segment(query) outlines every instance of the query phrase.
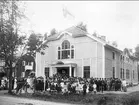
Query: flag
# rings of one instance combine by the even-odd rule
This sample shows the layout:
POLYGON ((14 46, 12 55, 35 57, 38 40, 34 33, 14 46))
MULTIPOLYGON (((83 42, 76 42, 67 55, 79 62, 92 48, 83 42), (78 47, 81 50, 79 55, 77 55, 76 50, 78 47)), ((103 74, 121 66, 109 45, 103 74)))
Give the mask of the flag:
POLYGON ((66 7, 63 7, 63 15, 66 19, 67 16, 71 16, 70 17, 74 18, 74 15, 68 11, 66 7))

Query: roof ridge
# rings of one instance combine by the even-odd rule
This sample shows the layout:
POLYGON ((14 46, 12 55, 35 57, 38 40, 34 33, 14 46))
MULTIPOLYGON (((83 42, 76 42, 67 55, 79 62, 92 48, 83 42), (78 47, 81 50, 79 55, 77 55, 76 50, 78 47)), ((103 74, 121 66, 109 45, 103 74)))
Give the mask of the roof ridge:
POLYGON ((88 32, 83 30, 80 28, 76 26, 72 26, 80 30, 85 33, 90 34, 88 32))

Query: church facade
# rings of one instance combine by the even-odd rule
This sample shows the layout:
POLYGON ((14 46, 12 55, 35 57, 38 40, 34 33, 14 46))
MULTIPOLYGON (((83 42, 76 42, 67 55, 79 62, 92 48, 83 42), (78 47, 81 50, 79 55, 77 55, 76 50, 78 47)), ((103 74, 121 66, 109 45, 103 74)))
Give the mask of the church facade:
POLYGON ((107 43, 104 36, 98 37, 94 35, 92 35, 86 32, 75 26, 74 26, 65 30, 54 35, 48 37, 46 42, 44 43, 48 45, 48 46, 49 47, 44 50, 45 54, 43 56, 39 53, 36 54, 36 76, 51 76, 56 73, 65 74, 68 76, 72 76, 88 78, 92 77, 97 78, 118 78, 123 79, 124 77, 127 81, 132 82, 138 82, 137 62, 136 58, 132 55, 128 49, 126 51, 122 51, 120 50, 116 47, 107 43))

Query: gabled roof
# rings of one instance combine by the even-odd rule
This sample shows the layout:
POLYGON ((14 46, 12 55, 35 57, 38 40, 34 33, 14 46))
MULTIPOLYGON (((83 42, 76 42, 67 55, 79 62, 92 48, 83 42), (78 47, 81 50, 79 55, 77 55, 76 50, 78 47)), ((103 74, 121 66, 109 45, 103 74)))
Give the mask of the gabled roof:
POLYGON ((125 48, 123 52, 123 53, 128 55, 131 59, 138 60, 131 51, 127 48, 125 48))
POLYGON ((95 40, 100 43, 106 46, 107 47, 115 49, 117 51, 122 51, 117 48, 111 45, 105 41, 100 38, 96 37, 97 36, 92 35, 85 31, 75 26, 72 26, 72 27, 65 29, 65 30, 53 35, 49 36, 48 37, 46 42, 43 43, 46 43, 50 41, 58 40, 64 31, 65 32, 70 33, 72 37, 76 38, 77 37, 82 37, 87 36, 92 39, 95 40))
POLYGON ((123 52, 119 49, 107 43, 106 43, 105 47, 110 48, 111 48, 116 51, 121 53, 123 52))
POLYGON ((88 33, 75 26, 73 26, 65 30, 66 31, 70 33, 72 33, 72 35, 73 37, 77 37, 86 36, 88 33))
POLYGON ((105 44, 104 41, 103 41, 100 39, 96 37, 81 29, 75 26, 72 26, 72 27, 65 29, 65 30, 53 35, 49 36, 48 37, 46 42, 43 43, 45 43, 51 41, 58 40, 60 38, 61 34, 61 33, 66 32, 71 34, 72 36, 72 37, 76 38, 77 37, 82 37, 87 36, 97 41, 98 42, 103 43, 101 44, 105 44))
MULTIPOLYGON (((72 34, 72 37, 79 37, 86 36, 87 32, 84 31, 77 27, 73 26, 69 28, 68 27, 65 31, 64 29, 64 32, 68 32, 72 34)), ((63 31, 62 31, 58 33, 53 35, 48 36, 47 40, 50 41, 56 40, 59 39, 59 34, 60 36, 63 31)))

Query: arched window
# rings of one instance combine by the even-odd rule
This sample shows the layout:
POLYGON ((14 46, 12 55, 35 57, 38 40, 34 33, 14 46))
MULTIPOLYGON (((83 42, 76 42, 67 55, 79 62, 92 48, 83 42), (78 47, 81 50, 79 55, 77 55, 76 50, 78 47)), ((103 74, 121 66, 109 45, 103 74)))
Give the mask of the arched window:
POLYGON ((58 59, 71 59, 69 58, 73 59, 74 57, 74 46, 73 45, 71 46, 69 41, 68 40, 64 40, 61 45, 61 47, 58 47, 58 59))
POLYGON ((70 42, 68 40, 64 40, 66 41, 63 41, 62 45, 62 49, 70 49, 70 42))

